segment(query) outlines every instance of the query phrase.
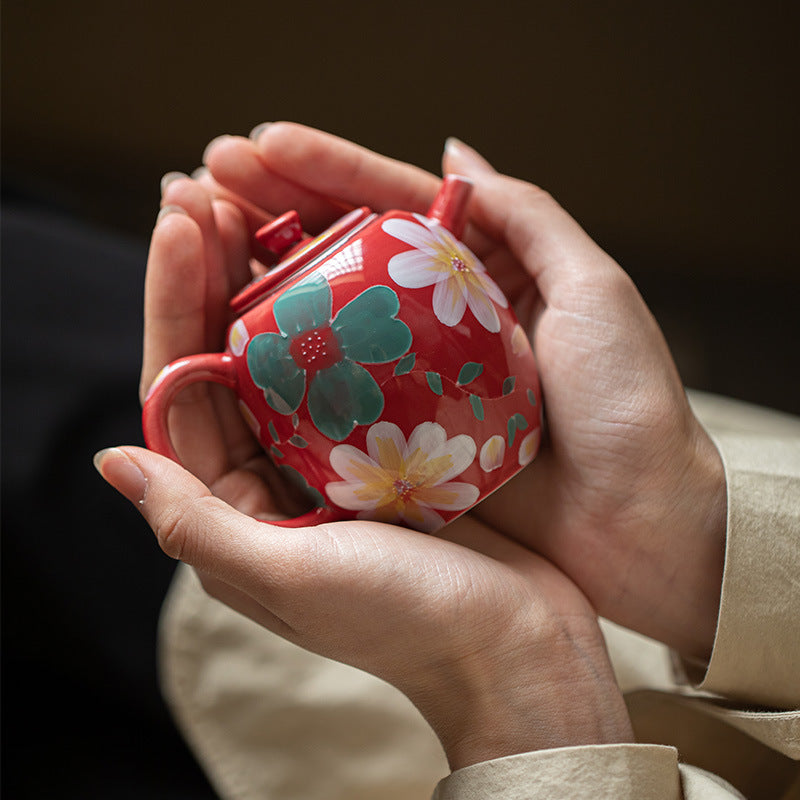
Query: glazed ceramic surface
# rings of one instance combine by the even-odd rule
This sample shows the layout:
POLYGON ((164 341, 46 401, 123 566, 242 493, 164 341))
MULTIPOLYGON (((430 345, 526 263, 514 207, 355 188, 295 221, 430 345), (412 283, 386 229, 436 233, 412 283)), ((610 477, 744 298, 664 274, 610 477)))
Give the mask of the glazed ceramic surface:
POLYGON ((531 461, 539 448, 541 429, 541 399, 534 357, 527 337, 504 296, 475 255, 456 238, 463 227, 470 184, 451 175, 426 216, 398 211, 378 215, 365 208, 354 210, 316 239, 302 241, 298 217, 292 211, 261 230, 258 240, 286 257, 273 270, 244 289, 230 304, 238 317, 229 329, 225 353, 190 356, 166 367, 151 388, 143 414, 147 446, 177 460, 166 425, 168 408, 178 392, 191 382, 213 380, 236 391, 242 412, 258 440, 289 479, 300 484, 318 508, 285 524, 295 525, 347 518, 363 518, 398 523, 423 531, 435 531, 491 493, 531 461))

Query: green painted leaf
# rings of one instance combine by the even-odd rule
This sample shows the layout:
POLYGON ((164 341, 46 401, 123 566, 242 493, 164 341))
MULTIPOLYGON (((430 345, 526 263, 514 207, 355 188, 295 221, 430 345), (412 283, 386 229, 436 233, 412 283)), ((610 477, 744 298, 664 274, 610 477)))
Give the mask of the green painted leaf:
POLYGON ((507 396, 514 390, 516 381, 516 376, 509 376, 504 380, 502 390, 503 396, 507 396))
POLYGON ((271 445, 270 452, 275 459, 282 459, 285 457, 283 452, 274 445, 271 445))
POLYGON ((394 370, 394 374, 398 376, 406 374, 412 370, 415 364, 416 354, 412 352, 404 356, 397 364, 394 370))
POLYGON ((411 331, 405 323, 395 318, 399 308, 399 301, 395 292, 387 286, 373 286, 358 295, 338 312, 331 326, 337 337, 346 356, 354 361, 362 363, 387 363, 403 355, 410 348, 412 341, 411 331))
POLYGON ((294 468, 287 464, 280 464, 280 469, 286 476, 290 482, 301 490, 310 500, 316 507, 323 507, 326 505, 324 497, 320 491, 315 488, 310 486, 304 476, 294 468))
POLYGON ((523 415, 519 413, 515 413, 508 421, 507 427, 508 435, 508 444, 509 448, 513 446, 517 430, 526 430, 529 424, 523 415))
POLYGON ((263 389, 266 400, 270 407, 282 414, 290 414, 297 410, 302 400, 306 386, 306 371, 298 367, 290 354, 288 339, 273 333, 264 333, 254 337, 247 349, 247 365, 254 383, 263 389))
POLYGON ((436 372, 426 372, 426 379, 431 390, 436 394, 441 396, 443 392, 442 380, 440 374, 436 372))
POLYGON ((268 424, 268 431, 273 442, 277 444, 280 440, 276 429, 274 424, 271 420, 268 424))
POLYGON ((312 421, 324 435, 336 441, 342 441, 350 434, 356 425, 366 425, 375 422, 383 411, 384 397, 378 385, 368 371, 354 362, 346 360, 318 372, 313 379, 309 388, 307 402, 312 421))
POLYGON ((460 387, 468 384, 477 378, 482 372, 484 368, 482 364, 475 362, 466 362, 462 367, 458 376, 457 383, 460 387))
POLYGON ((515 417, 511 417, 508 421, 507 425, 508 443, 508 448, 512 447, 515 439, 517 427, 515 417))
POLYGON ((527 389, 527 396, 529 403, 533 406, 537 406, 537 401, 535 393, 531 389, 527 389))
POLYGON ((299 448, 304 448, 308 446, 308 442, 301 436, 297 434, 295 434, 290 437, 289 442, 292 445, 299 448))
POLYGON ((476 395, 471 394, 469 398, 473 413, 477 420, 483 421, 485 417, 485 412, 481 398, 476 395))
POLYGON ((327 280, 323 275, 313 274, 287 291, 276 300, 273 307, 275 318, 281 331, 292 338, 300 333, 314 329, 330 323, 332 310, 332 294, 327 280))

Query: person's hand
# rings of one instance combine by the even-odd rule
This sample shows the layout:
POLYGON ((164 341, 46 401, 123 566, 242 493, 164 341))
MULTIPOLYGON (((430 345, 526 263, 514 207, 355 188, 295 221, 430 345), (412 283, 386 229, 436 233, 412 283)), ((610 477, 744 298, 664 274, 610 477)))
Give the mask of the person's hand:
POLYGON ((692 412, 663 335, 629 277, 545 192, 528 184, 499 175, 469 147, 453 141, 444 156, 444 169, 472 177, 476 183, 474 218, 477 225, 502 245, 486 254, 487 268, 512 288, 521 269, 508 260, 508 249, 522 266, 529 283, 515 298, 531 333, 542 381, 550 444, 527 471, 476 510, 481 517, 552 558, 584 589, 603 615, 674 646, 689 656, 708 658, 715 634, 724 559, 727 500, 723 465, 716 448, 692 412))
MULTIPOLYGON (((554 561, 579 585, 602 615, 698 657, 708 657, 714 636, 724 556, 726 495, 723 467, 715 447, 693 415, 662 334, 628 276, 549 195, 535 186, 497 174, 479 155, 461 143, 452 141, 444 157, 444 171, 464 174, 475 183, 472 220, 465 239, 509 297, 522 322, 529 327, 542 380, 549 437, 535 463, 474 510, 482 519, 554 561)), ((303 126, 279 122, 260 130, 254 141, 239 137, 220 137, 207 150, 200 182, 219 197, 228 197, 242 209, 253 228, 264 216, 295 207, 312 232, 334 220, 344 208, 365 204, 377 211, 395 208, 424 212, 438 188, 438 179, 428 173, 303 126)))
POLYGON ((633 741, 627 711, 612 672, 594 610, 574 584, 548 561, 465 515, 442 531, 445 539, 377 522, 343 522, 293 529, 273 526, 236 511, 180 466, 150 451, 126 446, 104 451, 97 457, 102 476, 138 506, 167 554, 195 567, 209 593, 288 640, 310 650, 370 672, 396 686, 409 697, 439 736, 452 769, 507 755, 557 747, 633 741))
MULTIPOLYGON (((140 388, 142 402, 160 370, 176 359, 190 354, 222 351, 229 318, 228 301, 250 278, 250 236, 240 210, 229 202, 211 199, 206 191, 189 178, 172 173, 162 183, 162 209, 151 240, 145 284, 145 314, 143 360, 140 388)), ((268 459, 244 421, 233 393, 213 384, 199 383, 179 393, 169 413, 170 436, 183 464, 216 493, 252 516, 262 516, 274 510, 268 483, 274 473, 268 459)))
MULTIPOLYGON (((181 457, 202 480, 168 459, 136 447, 115 448, 98 453, 97 466, 104 478, 139 507, 165 553, 194 566, 208 592, 281 636, 308 649, 368 671, 394 684, 412 700, 439 735, 453 769, 496 757, 543 748, 632 740, 625 706, 611 670, 594 609, 582 593, 556 566, 471 517, 460 518, 437 538, 381 523, 353 522, 287 530, 253 518, 281 518, 283 497, 270 491, 268 466, 227 392, 212 386, 193 392, 171 412, 171 432, 181 457)), ((148 264, 143 392, 166 362, 191 352, 221 348, 225 320, 217 311, 248 276, 249 245, 244 217, 227 201, 211 201, 195 182, 180 177, 165 188, 165 208, 154 230, 148 264)))

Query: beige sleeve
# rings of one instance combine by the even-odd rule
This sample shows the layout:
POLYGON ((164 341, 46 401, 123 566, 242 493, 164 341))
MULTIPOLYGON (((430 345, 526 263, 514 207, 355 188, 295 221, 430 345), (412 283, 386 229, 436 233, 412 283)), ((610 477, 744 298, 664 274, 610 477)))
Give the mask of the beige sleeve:
POLYGON ((741 404, 705 397, 694 408, 716 443, 725 465, 728 488, 728 525, 725 566, 717 631, 710 662, 697 688, 745 703, 785 709, 800 708, 800 421, 786 415, 772 414, 741 404))
POLYGON ((675 748, 659 745, 621 744, 561 748, 517 755, 478 764, 456 771, 439 783, 432 800, 594 800, 733 800, 743 797, 726 782, 701 770, 678 765, 678 756, 675 748))

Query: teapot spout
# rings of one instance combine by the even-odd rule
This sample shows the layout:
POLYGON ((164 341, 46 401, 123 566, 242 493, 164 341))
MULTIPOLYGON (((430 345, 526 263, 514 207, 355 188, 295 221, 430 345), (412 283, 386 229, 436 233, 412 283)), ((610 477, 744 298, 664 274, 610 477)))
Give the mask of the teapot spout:
POLYGON ((449 174, 444 177, 441 187, 427 213, 428 217, 437 221, 453 234, 455 238, 460 239, 467 221, 468 213, 468 203, 472 192, 473 184, 468 178, 459 175, 449 174))

